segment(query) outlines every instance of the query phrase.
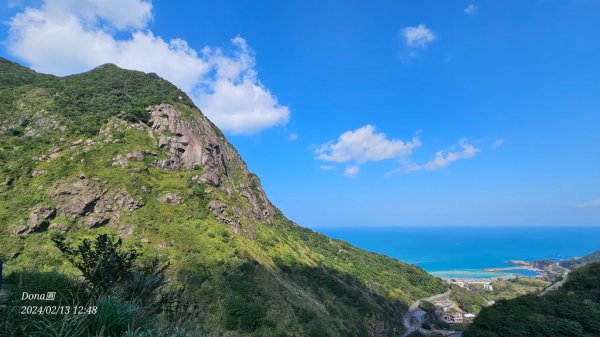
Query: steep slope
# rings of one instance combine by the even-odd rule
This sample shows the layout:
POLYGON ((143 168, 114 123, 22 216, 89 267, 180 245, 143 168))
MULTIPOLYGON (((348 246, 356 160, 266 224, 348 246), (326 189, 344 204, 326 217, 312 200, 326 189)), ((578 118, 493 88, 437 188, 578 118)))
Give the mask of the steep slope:
POLYGON ((250 173, 237 151, 184 93, 157 75, 119 69, 113 65, 104 65, 86 73, 62 78, 37 73, 4 59, 0 59, 0 257, 6 260, 5 268, 9 271, 27 267, 54 268, 75 272, 60 256, 49 237, 54 233, 64 233, 73 240, 102 233, 112 233, 124 237, 126 246, 141 250, 146 258, 157 256, 171 264, 171 277, 202 303, 203 313, 196 320, 216 335, 247 336, 391 336, 402 330, 401 317, 408 303, 446 290, 446 284, 418 268, 384 256, 367 252, 300 227, 288 220, 270 203, 256 175, 250 173))

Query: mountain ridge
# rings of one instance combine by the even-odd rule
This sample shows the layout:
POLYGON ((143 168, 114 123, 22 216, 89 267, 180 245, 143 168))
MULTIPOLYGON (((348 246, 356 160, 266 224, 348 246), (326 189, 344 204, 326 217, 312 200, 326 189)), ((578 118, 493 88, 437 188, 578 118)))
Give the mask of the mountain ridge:
POLYGON ((242 158, 220 130, 202 114, 185 93, 156 75, 121 69, 113 65, 103 65, 85 73, 61 77, 39 74, 5 59, 0 59, 0 167, 0 255, 7 259, 6 268, 10 271, 27 267, 58 268, 70 273, 76 273, 60 256, 49 240, 51 233, 62 233, 73 240, 105 233, 122 236, 126 246, 138 249, 148 257, 157 256, 171 264, 171 277, 202 302, 204 312, 197 322, 216 335, 247 336, 391 336, 402 329, 401 317, 408 304, 415 299, 445 291, 446 284, 417 267, 378 254, 370 253, 296 225, 270 202, 257 176, 250 172, 242 158))

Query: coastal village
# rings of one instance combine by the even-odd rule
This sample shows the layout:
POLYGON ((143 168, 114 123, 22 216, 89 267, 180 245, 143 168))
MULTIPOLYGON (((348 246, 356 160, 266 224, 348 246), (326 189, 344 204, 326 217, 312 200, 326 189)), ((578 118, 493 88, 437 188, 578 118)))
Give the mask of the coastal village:
MULTIPOLYGON (((439 299, 437 299, 432 303, 435 307, 434 314, 440 319, 444 322, 448 324, 462 324, 471 322, 477 315, 473 313, 464 312, 447 297, 443 297, 439 299)), ((413 317, 417 322, 424 322, 427 317, 428 312, 422 309, 420 309, 414 312, 413 317)))

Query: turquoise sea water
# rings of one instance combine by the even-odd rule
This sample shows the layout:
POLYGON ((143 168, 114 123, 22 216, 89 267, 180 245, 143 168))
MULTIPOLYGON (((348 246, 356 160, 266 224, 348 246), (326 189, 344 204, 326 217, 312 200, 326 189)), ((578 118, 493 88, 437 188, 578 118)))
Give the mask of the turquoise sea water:
POLYGON ((508 275, 486 272, 481 269, 512 266, 505 261, 512 259, 528 260, 547 259, 558 259, 584 255, 600 249, 600 228, 580 227, 453 227, 404 227, 400 228, 325 228, 316 230, 336 239, 345 240, 358 247, 374 252, 380 253, 421 267, 434 275, 442 277, 462 277, 483 278, 500 276, 505 277, 512 273, 531 276, 536 273, 528 270, 511 271, 508 275))

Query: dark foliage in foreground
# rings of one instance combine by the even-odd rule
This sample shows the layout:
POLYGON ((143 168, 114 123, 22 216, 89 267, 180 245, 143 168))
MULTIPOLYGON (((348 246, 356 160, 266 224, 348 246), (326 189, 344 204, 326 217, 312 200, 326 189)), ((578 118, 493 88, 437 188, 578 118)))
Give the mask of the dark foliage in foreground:
POLYGON ((117 285, 132 277, 135 262, 139 254, 136 250, 122 251, 120 249, 122 242, 120 238, 114 241, 106 234, 101 234, 93 241, 86 238, 76 247, 71 247, 66 241, 64 236, 58 235, 53 238, 54 243, 67 259, 81 272, 84 279, 93 287, 103 292, 105 292, 117 285))
POLYGON ((20 337, 51 336, 113 336, 117 337, 150 336, 204 336, 199 327, 187 332, 183 327, 189 317, 197 313, 198 309, 194 302, 183 296, 183 291, 177 291, 169 283, 165 275, 166 268, 156 259, 145 265, 138 264, 136 260, 139 255, 133 250, 120 250, 121 239, 114 239, 106 235, 101 235, 93 240, 84 239, 76 248, 67 243, 64 238, 58 237, 54 239, 57 246, 64 254, 66 258, 82 271, 83 277, 78 278, 55 271, 45 272, 33 269, 14 272, 7 277, 11 294, 7 310, 0 315, 0 336, 20 337), (23 292, 35 294, 45 294, 49 292, 56 292, 56 301, 34 300, 24 300, 20 297, 23 292), (64 307, 56 314, 27 312, 25 307, 41 308, 49 306, 64 307))

